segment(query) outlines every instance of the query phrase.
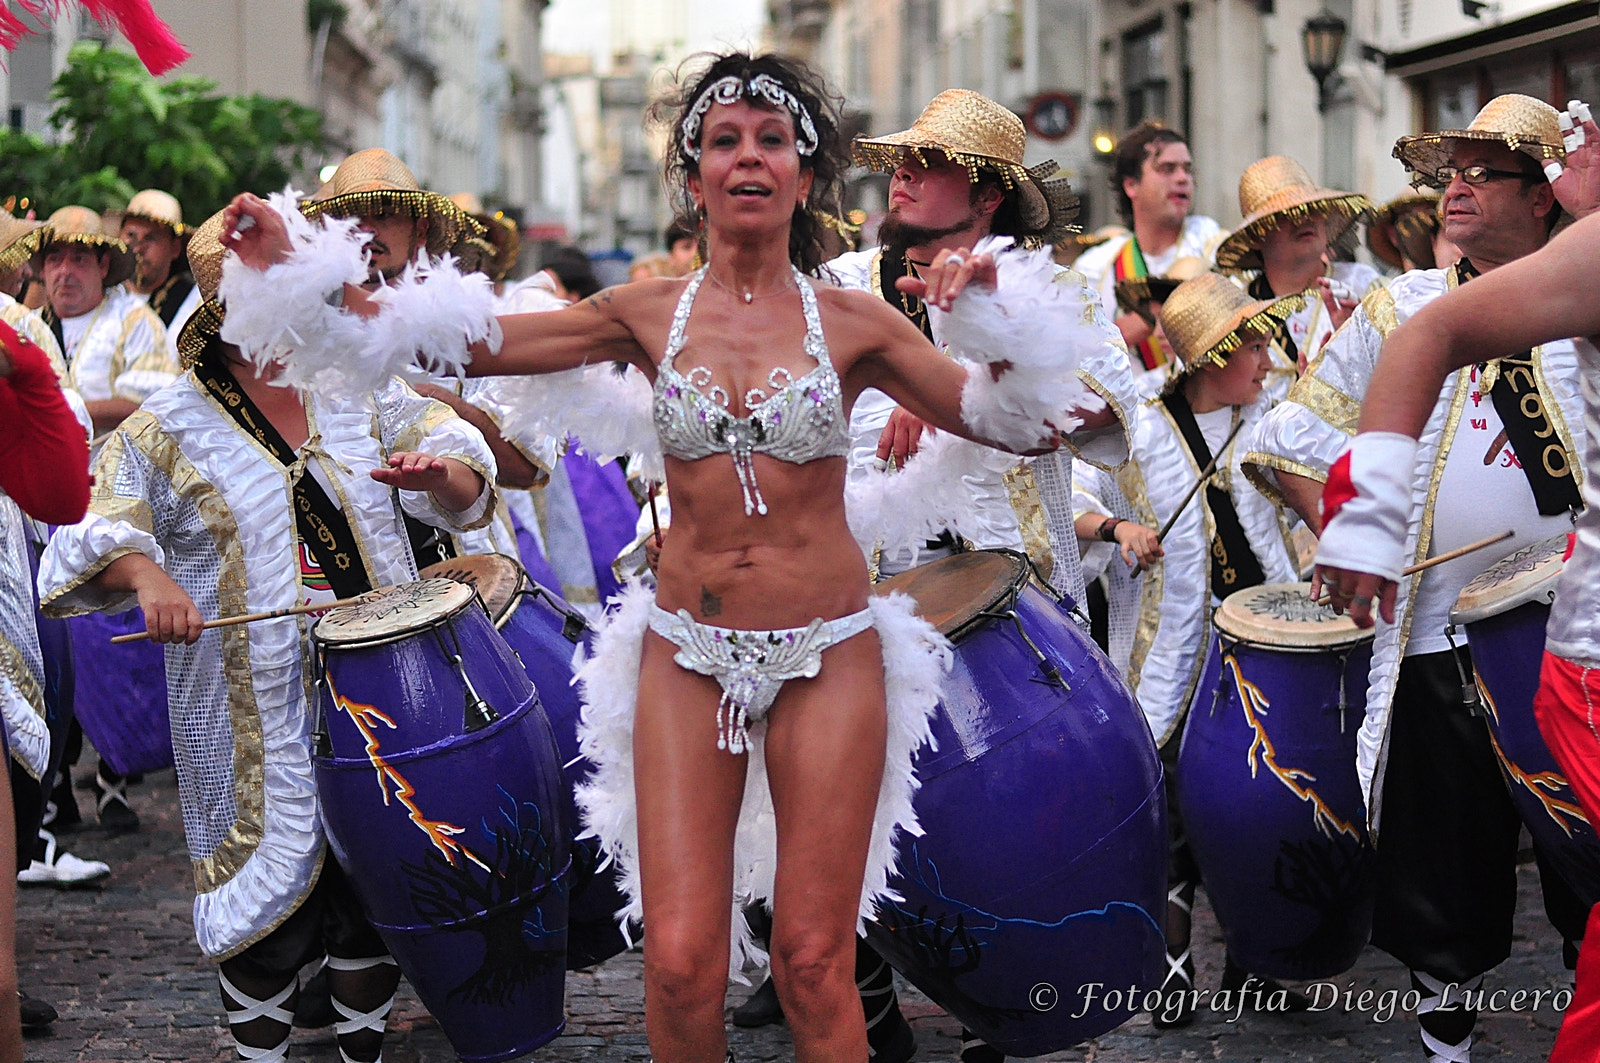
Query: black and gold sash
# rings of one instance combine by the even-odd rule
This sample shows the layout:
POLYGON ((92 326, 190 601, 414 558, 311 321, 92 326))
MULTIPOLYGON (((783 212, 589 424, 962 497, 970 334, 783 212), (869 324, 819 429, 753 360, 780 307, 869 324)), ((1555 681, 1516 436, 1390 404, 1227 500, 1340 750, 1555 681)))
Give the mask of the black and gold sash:
POLYGON ((922 299, 900 291, 895 284, 898 278, 915 275, 909 255, 902 250, 891 248, 884 248, 877 258, 878 286, 883 299, 898 310, 922 331, 925 337, 932 341, 931 326, 926 307, 922 299))
POLYGON ((154 290, 149 297, 149 308, 159 316, 166 327, 171 327, 178 311, 195 286, 192 276, 188 272, 178 271, 169 276, 168 280, 154 290))
MULTIPOLYGON (((1225 599, 1231 593, 1265 583, 1265 573, 1250 544, 1228 491, 1209 483, 1205 489, 1206 501, 1215 525, 1215 534, 1210 545, 1211 565, 1211 588, 1216 597, 1225 599)), ((1187 399, 1180 389, 1162 399, 1197 467, 1203 471, 1211 462, 1213 456, 1187 399)))
MULTIPOLYGON (((1291 337, 1288 317, 1276 322, 1273 337, 1288 356, 1289 361, 1298 364, 1299 354, 1298 347, 1291 337)), ((1253 299, 1275 301, 1280 297, 1275 294, 1263 271, 1249 284, 1248 293, 1253 299)))
MULTIPOLYGON (((1480 364, 1480 388, 1489 395, 1505 429, 1508 442, 1528 482, 1540 514, 1548 517, 1584 508, 1573 463, 1538 386, 1534 349, 1480 364)), ((1457 284, 1463 283, 1479 273, 1465 258, 1455 266, 1457 284)))
MULTIPOLYGON (((298 532, 338 598, 351 597, 372 589, 352 528, 342 508, 330 499, 320 483, 301 466, 292 488, 298 532)), ((237 382, 213 338, 193 367, 196 378, 225 412, 286 468, 296 466, 298 456, 237 382)))
POLYGON ((47 302, 37 311, 55 338, 65 360, 70 367, 72 358, 68 351, 64 336, 64 329, 60 318, 54 311, 52 306, 47 302))

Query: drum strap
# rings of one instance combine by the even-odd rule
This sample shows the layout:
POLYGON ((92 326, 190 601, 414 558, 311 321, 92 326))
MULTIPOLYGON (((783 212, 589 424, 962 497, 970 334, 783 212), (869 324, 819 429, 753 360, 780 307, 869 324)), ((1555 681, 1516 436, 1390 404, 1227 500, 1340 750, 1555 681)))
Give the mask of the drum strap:
MULTIPOLYGON (((1232 498, 1228 491, 1209 482, 1205 489, 1206 501, 1214 521, 1216 533, 1209 550, 1212 559, 1211 590, 1218 598, 1226 598, 1229 594, 1265 583, 1265 573, 1255 555, 1240 521, 1232 498)), ((1213 457, 1187 399, 1179 388, 1162 400, 1175 422, 1196 466, 1202 469, 1209 465, 1213 457)))
MULTIPOLYGON (((332 501, 314 477, 305 473, 303 464, 292 486, 298 534, 311 552, 337 598, 353 597, 372 589, 355 536, 343 509, 332 501)), ((282 465, 294 468, 298 459, 293 449, 238 384, 213 338, 193 367, 196 378, 242 430, 255 439, 282 465)))
MULTIPOLYGON (((1535 362, 1535 349, 1480 364, 1480 386, 1490 396, 1517 461, 1528 482, 1541 516, 1552 516, 1584 508, 1576 477, 1577 469, 1558 432, 1538 386, 1535 362)), ((1465 258, 1455 267, 1459 284, 1477 275, 1477 270, 1465 258)))

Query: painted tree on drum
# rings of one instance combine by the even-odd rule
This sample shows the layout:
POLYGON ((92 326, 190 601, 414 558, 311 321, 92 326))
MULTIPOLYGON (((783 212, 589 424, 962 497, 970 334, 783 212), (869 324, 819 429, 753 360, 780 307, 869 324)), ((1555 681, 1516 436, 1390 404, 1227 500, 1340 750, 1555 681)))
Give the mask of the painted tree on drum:
POLYGON ((936 918, 930 917, 928 905, 913 914, 891 903, 879 907, 876 924, 869 926, 869 939, 888 956, 899 952, 919 957, 918 968, 935 972, 938 980, 932 985, 918 984, 922 990, 978 1033, 1029 1017, 1029 1010, 990 1006, 972 998, 956 985, 957 978, 977 969, 981 963, 983 943, 968 929, 965 912, 955 915, 953 924, 946 926, 950 912, 939 912, 936 918))
POLYGON ((553 889, 566 889, 562 867, 555 866, 559 853, 566 851, 543 832, 545 816, 535 803, 502 805, 500 820, 480 824, 485 838, 494 848, 487 875, 466 860, 453 863, 436 850, 426 850, 422 864, 401 863, 410 880, 410 896, 418 912, 434 926, 462 933, 475 933, 483 938, 485 955, 477 971, 447 993, 447 999, 494 1006, 510 1004, 520 989, 550 969, 564 965, 564 927, 544 927, 537 904, 553 889))
POLYGON ((1350 926, 1367 920, 1361 908, 1371 906, 1373 898, 1371 882, 1376 870, 1372 848, 1366 843, 1355 844, 1335 838, 1311 837, 1302 842, 1281 841, 1278 860, 1275 865, 1273 891, 1291 901, 1307 905, 1318 914, 1318 926, 1302 941, 1272 950, 1294 964, 1312 963, 1340 951, 1350 934, 1350 926))

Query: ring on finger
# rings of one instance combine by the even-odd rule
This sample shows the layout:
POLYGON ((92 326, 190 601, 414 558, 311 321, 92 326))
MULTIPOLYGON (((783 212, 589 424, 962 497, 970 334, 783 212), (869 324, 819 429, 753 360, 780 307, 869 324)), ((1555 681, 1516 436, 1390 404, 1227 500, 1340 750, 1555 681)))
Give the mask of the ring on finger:
POLYGON ((965 264, 966 260, 965 256, 957 253, 951 253, 946 260, 946 265, 958 267, 965 264))
POLYGON ((1369 607, 1373 599, 1371 596, 1361 595, 1351 595, 1351 604, 1363 607, 1369 607))

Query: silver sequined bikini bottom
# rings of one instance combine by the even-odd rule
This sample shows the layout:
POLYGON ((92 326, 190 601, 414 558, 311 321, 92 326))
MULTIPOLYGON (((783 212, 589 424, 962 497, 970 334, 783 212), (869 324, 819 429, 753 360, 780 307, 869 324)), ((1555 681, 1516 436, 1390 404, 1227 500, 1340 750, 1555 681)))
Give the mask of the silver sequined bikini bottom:
POLYGON ((684 669, 716 679, 723 691, 718 707, 718 748, 741 754, 749 747, 748 726, 763 719, 785 681, 796 678, 814 678, 820 670, 823 651, 873 626, 869 609, 831 620, 816 619, 804 628, 769 630, 737 630, 697 623, 686 609, 673 614, 652 604, 649 628, 678 647, 673 660, 684 669))

